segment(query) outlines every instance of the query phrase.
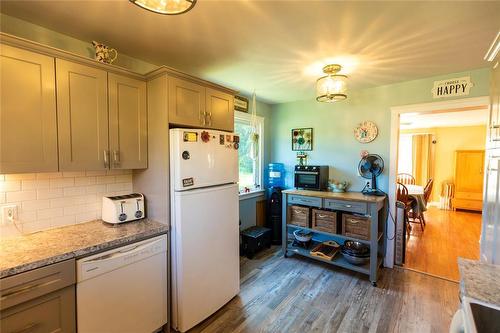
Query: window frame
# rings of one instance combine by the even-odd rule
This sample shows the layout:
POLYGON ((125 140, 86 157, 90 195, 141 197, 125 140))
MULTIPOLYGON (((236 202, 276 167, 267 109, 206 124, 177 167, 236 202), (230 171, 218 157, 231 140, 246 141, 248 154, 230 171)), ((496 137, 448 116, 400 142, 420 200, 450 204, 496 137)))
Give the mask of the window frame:
MULTIPOLYGON (((255 165, 256 171, 254 174, 255 183, 260 186, 257 188, 252 188, 250 192, 245 193, 245 192, 240 193, 240 196, 248 195, 252 193, 264 191, 263 181, 264 179, 263 175, 264 167, 264 134, 265 118, 261 116, 256 116, 255 119, 256 119, 257 129, 259 137, 259 149, 258 160, 255 165)), ((246 125, 251 125, 252 118, 251 114, 239 111, 234 111, 234 123, 238 122, 248 124, 246 125)), ((239 169, 238 174, 239 176, 239 169)))

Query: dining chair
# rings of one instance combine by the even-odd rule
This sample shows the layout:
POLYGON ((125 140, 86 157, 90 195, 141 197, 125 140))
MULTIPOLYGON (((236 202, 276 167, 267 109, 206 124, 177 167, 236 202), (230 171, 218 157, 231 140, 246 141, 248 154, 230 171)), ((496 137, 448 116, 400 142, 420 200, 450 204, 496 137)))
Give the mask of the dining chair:
POLYGON ((397 174, 397 182, 402 184, 405 185, 415 185, 416 183, 416 181, 412 174, 405 173, 401 173, 397 174))
POLYGON ((411 207, 411 201, 409 196, 407 187, 402 183, 397 182, 396 195, 397 201, 400 202, 404 210, 404 217, 405 221, 404 221, 407 231, 407 235, 409 236, 411 229, 411 227, 409 223, 409 214, 411 207))
MULTIPOLYGON (((424 188, 424 196, 423 194, 425 204, 427 204, 429 200, 430 196, 432 192, 433 184, 433 178, 429 179, 425 187, 424 188)), ((426 224, 424 213, 425 212, 420 212, 416 218, 422 222, 421 226, 423 231, 423 229, 426 224), (423 227, 422 225, 423 223, 423 227)))

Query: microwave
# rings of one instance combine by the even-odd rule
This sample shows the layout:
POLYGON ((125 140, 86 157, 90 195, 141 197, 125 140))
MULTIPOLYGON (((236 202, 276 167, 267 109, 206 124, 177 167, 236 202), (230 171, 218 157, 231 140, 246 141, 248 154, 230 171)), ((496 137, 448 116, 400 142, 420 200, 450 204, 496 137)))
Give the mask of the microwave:
POLYGON ((314 166, 310 165, 306 166, 302 165, 296 165, 294 175, 294 187, 298 189, 316 190, 318 191, 327 190, 328 186, 329 174, 329 166, 314 166))

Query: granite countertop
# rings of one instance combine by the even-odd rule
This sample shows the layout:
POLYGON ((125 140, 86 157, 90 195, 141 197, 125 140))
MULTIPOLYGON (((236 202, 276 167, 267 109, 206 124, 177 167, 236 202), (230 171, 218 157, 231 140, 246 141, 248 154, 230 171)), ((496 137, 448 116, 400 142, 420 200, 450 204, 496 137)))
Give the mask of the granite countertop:
POLYGON ((112 248, 164 234, 168 232, 168 225, 147 219, 136 221, 115 225, 108 224, 98 220, 39 232, 22 236, 4 239, 0 240, 0 278, 2 278, 62 261, 73 258, 79 258, 112 248))
POLYGON ((460 285, 462 296, 464 296, 490 304, 500 306, 500 266, 484 263, 479 261, 461 258, 458 258, 458 262, 460 274, 460 285))
POLYGON ((339 192, 341 193, 334 192, 322 191, 300 190, 291 189, 289 190, 284 190, 282 193, 290 194, 295 195, 299 195, 329 199, 334 199, 348 201, 356 201, 368 203, 374 203, 383 202, 386 198, 382 196, 375 196, 365 195, 360 192, 339 192))

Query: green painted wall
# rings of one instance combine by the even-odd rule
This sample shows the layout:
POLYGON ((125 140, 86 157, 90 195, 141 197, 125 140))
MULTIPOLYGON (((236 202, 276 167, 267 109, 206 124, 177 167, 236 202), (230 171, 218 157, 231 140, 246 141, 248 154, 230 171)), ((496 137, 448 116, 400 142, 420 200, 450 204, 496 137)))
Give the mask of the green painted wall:
MULTIPOLYGON (((94 57, 94 49, 91 44, 91 40, 87 41, 83 41, 69 36, 17 18, 0 13, 0 31, 46 45, 61 49, 75 54, 93 59, 94 57)), ((138 73, 144 74, 157 68, 159 66, 119 53, 117 60, 112 64, 123 67, 138 73)))
POLYGON ((479 69, 470 71, 437 76, 428 78, 359 90, 351 90, 346 101, 331 104, 319 103, 314 100, 307 100, 274 105, 271 120, 272 137, 271 142, 271 150, 272 162, 284 162, 287 167, 287 187, 293 187, 293 167, 296 163, 295 153, 291 149, 291 128, 310 127, 314 128, 313 143, 313 150, 309 155, 309 164, 324 165, 330 165, 330 179, 347 180, 352 184, 351 190, 358 191, 362 189, 366 180, 357 175, 357 168, 360 158, 360 152, 365 149, 372 153, 380 154, 385 162, 385 169, 383 174, 378 180, 381 189, 387 191, 388 183, 390 140, 390 107, 403 105, 447 100, 445 99, 433 99, 431 93, 434 81, 463 76, 469 76, 474 84, 468 97, 475 97, 489 95, 490 69, 479 69), (366 144, 357 143, 352 132, 358 123, 366 120, 374 121, 378 125, 379 135, 372 143, 366 144))

